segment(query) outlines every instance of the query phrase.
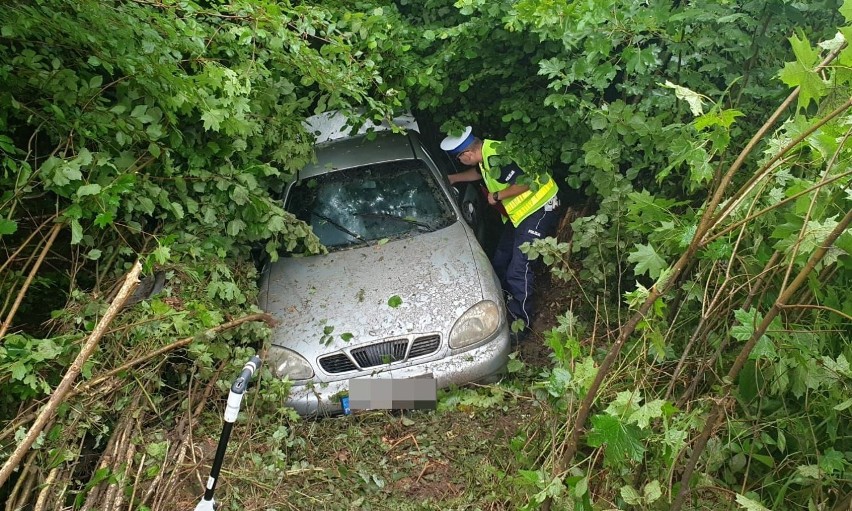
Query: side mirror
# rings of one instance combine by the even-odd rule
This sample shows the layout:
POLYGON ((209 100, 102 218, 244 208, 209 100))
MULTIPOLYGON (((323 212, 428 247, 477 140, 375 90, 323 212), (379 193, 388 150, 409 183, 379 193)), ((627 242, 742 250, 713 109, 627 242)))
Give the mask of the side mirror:
POLYGON ((475 227, 478 222, 476 206, 473 202, 469 200, 464 200, 461 205, 462 214, 465 220, 471 227, 475 227))
POLYGON ((450 185, 450 190, 453 197, 453 200, 457 203, 459 202, 461 197, 461 193, 458 187, 458 185, 450 185))

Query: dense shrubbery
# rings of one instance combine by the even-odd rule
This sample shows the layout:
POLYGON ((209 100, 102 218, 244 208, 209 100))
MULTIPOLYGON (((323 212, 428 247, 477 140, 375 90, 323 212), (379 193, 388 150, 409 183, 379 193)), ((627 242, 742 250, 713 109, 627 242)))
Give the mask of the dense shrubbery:
MULTIPOLYGON (((531 456, 519 483, 531 487, 531 505, 544 502, 591 510, 593 494, 609 493, 621 505, 647 509, 667 509, 681 491, 698 508, 733 500, 750 509, 831 509, 849 495, 852 468, 850 344, 852 237, 849 232, 849 75, 852 7, 829 0, 817 2, 606 1, 600 2, 437 0, 296 5, 273 2, 65 2, 28 1, 0 7, 0 240, 8 256, 0 271, 3 328, 0 367, 3 443, 24 432, 35 402, 49 394, 112 297, 110 289, 136 258, 168 272, 168 295, 125 312, 82 374, 89 381, 123 362, 251 310, 254 273, 247 255, 253 245, 321 250, 309 232, 274 201, 275 192, 310 155, 310 139, 299 123, 312 112, 363 105, 378 116, 403 106, 420 111, 426 127, 451 129, 470 122, 486 135, 504 138, 527 169, 552 170, 564 185, 589 199, 591 214, 575 221, 572 243, 530 246, 562 278, 587 288, 586 314, 566 316, 547 336, 555 364, 531 389, 551 404, 551 420, 527 447, 551 453, 531 456), (766 122, 797 86, 797 95, 772 123, 766 122)), ((22 489, 58 469, 71 480, 79 447, 101 449, 99 438, 125 427, 117 412, 133 402, 164 423, 184 423, 169 405, 178 390, 210 380, 215 368, 234 358, 234 345, 259 343, 265 331, 244 325, 239 332, 183 344, 181 354, 65 406, 40 444, 48 446, 36 466, 47 467, 1 490, 26 503, 22 489)), ((161 484, 148 462, 150 488, 161 484)), ((83 501, 102 473, 78 494, 83 501)), ((285 389, 269 388, 270 403, 285 389)))

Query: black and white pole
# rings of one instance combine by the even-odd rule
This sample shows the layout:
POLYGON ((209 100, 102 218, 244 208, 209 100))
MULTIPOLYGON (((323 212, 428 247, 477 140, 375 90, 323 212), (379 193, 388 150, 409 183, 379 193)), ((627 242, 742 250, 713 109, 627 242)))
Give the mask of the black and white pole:
POLYGON ((224 421, 223 428, 211 470, 203 497, 196 507, 194 511, 214 511, 216 506, 213 496, 229 439, 234 423, 238 416, 243 396, 253 375, 262 363, 258 356, 253 356, 245 365, 237 379, 233 382, 229 394, 226 408, 224 414, 224 421))

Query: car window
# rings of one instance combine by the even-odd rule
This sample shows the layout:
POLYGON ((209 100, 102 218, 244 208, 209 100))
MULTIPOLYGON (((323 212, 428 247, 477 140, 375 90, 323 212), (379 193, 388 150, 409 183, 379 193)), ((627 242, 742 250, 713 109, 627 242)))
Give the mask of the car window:
POLYGON ((288 210, 311 226, 322 243, 330 250, 365 244, 374 241, 418 234, 446 227, 455 221, 455 216, 446 196, 425 163, 420 160, 405 160, 370 165, 329 172, 294 184, 288 195, 288 210))

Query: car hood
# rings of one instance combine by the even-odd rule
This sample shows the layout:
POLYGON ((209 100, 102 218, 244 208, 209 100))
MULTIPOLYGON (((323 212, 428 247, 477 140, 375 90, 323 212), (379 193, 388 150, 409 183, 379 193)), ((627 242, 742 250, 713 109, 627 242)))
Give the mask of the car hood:
POLYGON ((469 308, 483 299, 482 264, 489 264, 482 251, 473 249, 468 231, 460 221, 444 229, 382 244, 333 252, 325 255, 281 259, 269 267, 259 305, 281 322, 273 334, 273 344, 289 348, 310 357, 345 347, 352 347, 384 338, 436 332, 447 337, 456 319, 469 308))

